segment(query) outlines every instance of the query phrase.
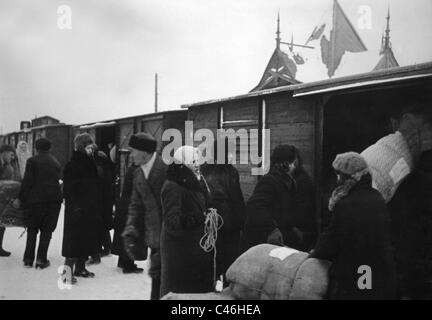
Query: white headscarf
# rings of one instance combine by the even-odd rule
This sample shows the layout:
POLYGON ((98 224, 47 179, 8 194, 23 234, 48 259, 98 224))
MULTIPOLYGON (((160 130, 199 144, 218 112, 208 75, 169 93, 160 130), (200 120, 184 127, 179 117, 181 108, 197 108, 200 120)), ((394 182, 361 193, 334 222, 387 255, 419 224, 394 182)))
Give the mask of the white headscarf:
POLYGON ((201 159, 199 149, 193 147, 188 145, 184 145, 186 146, 182 146, 175 151, 174 156, 174 162, 179 164, 183 164, 189 168, 196 175, 198 179, 201 179, 201 175, 199 171, 199 167, 200 159, 201 159))
POLYGON ((17 159, 19 167, 21 178, 25 177, 24 176, 26 164, 27 160, 32 156, 31 151, 26 141, 19 141, 17 145, 16 152, 17 159))

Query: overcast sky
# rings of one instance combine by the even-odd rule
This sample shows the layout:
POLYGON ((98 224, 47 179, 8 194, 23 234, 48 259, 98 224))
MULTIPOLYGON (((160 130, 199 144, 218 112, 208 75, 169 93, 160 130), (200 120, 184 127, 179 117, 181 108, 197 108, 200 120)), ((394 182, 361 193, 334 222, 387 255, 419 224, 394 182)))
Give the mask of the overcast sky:
MULTIPOLYGON (((276 16, 280 10, 282 38, 287 42, 293 32, 295 42, 304 43, 317 23, 331 11, 332 0, 88 0, 0 0, 0 132, 6 133, 18 129, 20 120, 30 120, 37 116, 49 115, 71 124, 86 123, 152 112, 154 107, 154 73, 159 72, 159 110, 177 109, 182 104, 246 93, 258 83, 275 46, 276 16), (72 29, 60 29, 57 22, 61 15, 57 11, 60 5, 69 5, 72 13, 72 29)), ((391 38, 395 55, 401 66, 432 60, 432 0, 338 0, 368 48, 367 52, 349 56, 342 64, 336 76, 369 71, 377 61, 388 4, 391 11, 391 38), (358 22, 362 15, 361 6, 371 7, 371 28, 359 28, 358 22)))

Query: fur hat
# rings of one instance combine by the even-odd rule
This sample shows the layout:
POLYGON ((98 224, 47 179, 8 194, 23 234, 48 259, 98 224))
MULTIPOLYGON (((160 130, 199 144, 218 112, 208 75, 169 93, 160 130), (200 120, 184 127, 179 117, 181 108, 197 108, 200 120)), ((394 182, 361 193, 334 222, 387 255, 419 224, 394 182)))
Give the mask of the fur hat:
POLYGON ((88 145, 90 145, 94 143, 93 139, 91 135, 87 133, 83 133, 78 135, 77 135, 74 140, 74 145, 76 150, 81 150, 85 149, 88 145))
POLYGON ((0 148, 0 153, 7 152, 15 152, 15 150, 11 145, 5 144, 3 145, 1 145, 0 148))
POLYGON ((298 154, 298 153, 295 147, 291 145, 278 145, 273 151, 271 157, 271 162, 274 164, 279 163, 286 162, 293 163, 296 158, 298 154))
POLYGON ((48 139, 44 138, 39 138, 41 139, 36 140, 35 145, 36 150, 41 151, 49 151, 51 147, 51 143, 48 139))
POLYGON ((152 153, 156 151, 157 146, 157 142, 153 136, 151 134, 142 132, 132 135, 129 141, 129 146, 132 148, 150 153, 152 153))
POLYGON ((346 152, 348 153, 338 154, 333 162, 333 166, 334 170, 348 175, 353 175, 359 172, 368 170, 368 165, 365 159, 359 153, 353 152, 346 152))

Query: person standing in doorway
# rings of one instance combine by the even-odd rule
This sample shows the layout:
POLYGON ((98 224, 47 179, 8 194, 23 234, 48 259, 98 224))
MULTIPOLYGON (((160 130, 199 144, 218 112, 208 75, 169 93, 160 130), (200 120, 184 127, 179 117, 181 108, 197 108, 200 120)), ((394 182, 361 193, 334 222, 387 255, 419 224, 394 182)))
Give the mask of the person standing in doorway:
POLYGON ((35 141, 36 150, 37 154, 33 157, 29 158, 26 163, 25 173, 18 199, 28 211, 27 238, 26 247, 23 260, 26 267, 32 267, 35 257, 36 240, 38 232, 40 232, 38 248, 35 267, 43 269, 50 265, 47 254, 52 234, 56 228, 62 201, 62 196, 59 182, 61 171, 61 166, 57 159, 50 153, 51 143, 48 139, 42 138, 35 141))

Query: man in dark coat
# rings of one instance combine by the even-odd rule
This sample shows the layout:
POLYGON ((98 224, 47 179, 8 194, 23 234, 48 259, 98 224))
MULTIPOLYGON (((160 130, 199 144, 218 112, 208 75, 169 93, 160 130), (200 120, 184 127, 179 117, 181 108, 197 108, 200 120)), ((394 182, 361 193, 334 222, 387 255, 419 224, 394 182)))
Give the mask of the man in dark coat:
POLYGON ((142 273, 143 269, 138 267, 134 262, 136 260, 143 260, 147 259, 147 247, 145 244, 145 240, 142 241, 144 249, 137 249, 142 252, 142 257, 136 256, 132 259, 125 250, 124 241, 122 234, 125 228, 128 216, 128 210, 130 203, 130 199, 132 195, 134 173, 139 167, 132 163, 125 174, 121 196, 116 207, 116 210, 113 224, 114 226, 114 234, 112 246, 112 253, 119 256, 117 266, 122 269, 124 274, 135 273, 142 273))
POLYGON ((214 290, 213 281, 213 253, 204 251, 200 244, 201 239, 204 235, 205 213, 208 207, 208 192, 202 179, 199 179, 198 164, 183 160, 181 154, 185 153, 185 158, 195 158, 194 154, 198 154, 196 149, 190 146, 184 146, 175 151, 175 158, 181 163, 172 163, 169 167, 167 174, 167 179, 162 189, 161 196, 163 211, 163 222, 161 238, 162 271, 161 288, 161 297, 170 292, 179 293, 206 293, 214 290))
POLYGON ((157 143, 153 136, 147 133, 137 133, 131 137, 129 145, 132 149, 131 155, 136 165, 141 167, 134 172, 133 185, 133 189, 129 209, 127 222, 123 235, 125 239, 126 250, 128 250, 132 259, 136 259, 138 254, 146 254, 146 252, 141 253, 137 252, 137 248, 142 247, 147 250, 146 246, 151 249, 150 256, 150 265, 149 274, 152 279, 151 299, 156 300, 160 298, 160 275, 161 271, 160 248, 160 235, 162 223, 162 207, 160 197, 161 189, 166 177, 167 166, 156 152, 157 143), (144 238, 146 247, 141 241, 144 238))
POLYGON ((201 166, 201 171, 210 189, 210 207, 215 208, 223 219, 223 224, 217 233, 217 240, 216 244, 217 256, 217 271, 218 279, 221 274, 225 278, 225 273, 230 266, 239 256, 240 236, 244 225, 245 217, 245 204, 239 181, 239 174, 235 167, 229 163, 229 150, 227 141, 225 141, 225 156, 224 163, 217 163, 217 140, 213 149, 213 164, 205 164, 201 166))
POLYGON ((47 267, 51 264, 47 258, 47 254, 52 234, 56 228, 62 201, 62 195, 59 182, 61 171, 61 166, 57 159, 49 152, 51 147, 51 142, 44 138, 40 138, 35 143, 37 154, 27 160, 24 177, 19 196, 20 202, 28 209, 27 240, 26 247, 23 260, 26 267, 32 267, 35 256, 35 250, 37 234, 40 230, 39 243, 35 266, 42 269, 47 267))
MULTIPOLYGON (((15 151, 13 147, 5 144, 0 146, 0 180, 9 180, 20 181, 20 174, 18 166, 16 166, 15 151)), ((0 257, 8 257, 11 253, 3 249, 2 244, 5 231, 5 227, 0 227, 0 257)))
POLYGON ((333 192, 329 202, 329 209, 332 213, 330 225, 320 236, 318 243, 311 256, 317 258, 333 261, 329 272, 330 280, 328 298, 333 299, 395 299, 395 268, 390 239, 390 222, 389 217, 384 199, 378 191, 372 188, 372 179, 366 161, 359 153, 349 152, 337 156, 333 163, 333 167, 338 175, 338 186, 333 192))
POLYGON ((272 154, 270 171, 260 179, 246 206, 246 212, 247 216, 242 239, 242 251, 261 243, 269 243, 277 245, 286 246, 300 250, 305 250, 310 244, 312 240, 315 226, 314 217, 314 206, 313 187, 308 176, 301 166, 300 157, 296 148, 289 145, 281 145, 276 147, 272 154))
MULTIPOLYGON (((65 203, 64 232, 62 250, 62 254, 66 259, 65 264, 71 268, 75 267, 74 275, 82 277, 94 277, 94 273, 88 271, 85 267, 85 262, 87 257, 99 253, 101 244, 99 231, 102 224, 101 213, 101 205, 102 197, 99 182, 98 174, 95 162, 92 156, 93 150, 93 139, 89 134, 84 133, 77 136, 74 141, 75 149, 70 160, 66 165, 64 171, 64 193, 65 203)), ((76 282, 73 278, 71 282, 76 282)))

